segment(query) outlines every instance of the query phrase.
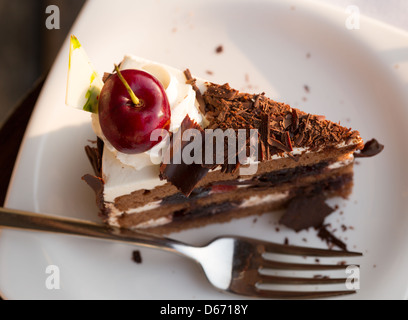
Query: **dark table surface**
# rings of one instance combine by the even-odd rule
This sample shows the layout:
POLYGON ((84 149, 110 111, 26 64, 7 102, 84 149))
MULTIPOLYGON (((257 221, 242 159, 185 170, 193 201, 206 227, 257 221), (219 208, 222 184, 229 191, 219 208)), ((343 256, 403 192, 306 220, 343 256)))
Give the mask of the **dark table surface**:
POLYGON ((37 99, 40 93, 46 76, 43 76, 34 84, 32 89, 27 93, 17 106, 16 105, 12 113, 0 129, 0 145, 2 152, 0 159, 0 179, 0 203, 3 207, 8 187, 14 166, 22 140, 37 99))
POLYGON ((0 159, 0 179, 0 203, 3 207, 12 172, 25 131, 40 92, 44 83, 45 77, 41 77, 34 85, 33 88, 29 91, 15 108, 13 112, 0 129, 0 144, 2 152, 0 159))

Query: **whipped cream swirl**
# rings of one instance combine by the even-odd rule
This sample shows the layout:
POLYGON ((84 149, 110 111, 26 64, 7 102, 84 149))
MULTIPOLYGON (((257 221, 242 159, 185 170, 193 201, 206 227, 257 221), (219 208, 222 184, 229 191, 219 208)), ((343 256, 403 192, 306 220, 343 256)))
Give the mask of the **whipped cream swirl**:
MULTIPOLYGON (((161 64, 156 63, 149 60, 131 55, 126 55, 120 66, 120 70, 134 69, 141 70, 149 73, 158 79, 164 87, 171 109, 171 118, 170 131, 173 132, 177 131, 186 115, 204 127, 206 121, 203 115, 200 113, 198 104, 196 101, 196 94, 191 85, 186 84, 186 79, 183 72, 175 68, 161 64)), ((161 159, 161 151, 164 142, 158 144, 151 149, 141 154, 126 154, 118 151, 112 145, 104 136, 99 123, 99 119, 97 114, 92 114, 92 127, 96 135, 104 141, 105 145, 105 149, 109 150, 114 156, 118 160, 123 164, 131 167, 137 170, 160 163, 161 159)), ((200 81, 199 86, 204 87, 204 81, 200 81)))

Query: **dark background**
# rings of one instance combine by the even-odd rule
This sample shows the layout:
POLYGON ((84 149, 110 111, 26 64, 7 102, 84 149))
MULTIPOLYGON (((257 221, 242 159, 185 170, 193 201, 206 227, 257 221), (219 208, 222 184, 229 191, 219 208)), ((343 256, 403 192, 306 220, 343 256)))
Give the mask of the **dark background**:
POLYGON ((33 107, 41 88, 41 85, 73 23, 83 5, 86 0, 0 0, 0 133, 0 145, 2 149, 0 159, 0 206, 3 205, 6 190, 20 142, 33 107), (49 5, 57 5, 60 11, 60 29, 47 30, 45 23, 47 18, 46 9, 49 5), (28 96, 27 93, 34 87, 36 88, 28 96))
POLYGON ((47 73, 51 66, 60 48, 85 0, 0 0, 0 124, 0 128, 23 96, 33 85, 38 78, 47 73), (57 5, 60 10, 60 29, 47 30, 45 23, 48 15, 45 10, 50 5, 57 5))

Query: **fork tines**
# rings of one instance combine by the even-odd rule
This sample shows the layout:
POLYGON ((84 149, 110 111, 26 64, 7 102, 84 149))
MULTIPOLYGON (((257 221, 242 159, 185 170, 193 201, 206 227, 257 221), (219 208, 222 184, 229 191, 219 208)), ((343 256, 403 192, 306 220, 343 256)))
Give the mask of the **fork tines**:
POLYGON ((346 275, 346 270, 351 267, 359 269, 359 265, 353 264, 338 263, 332 264, 304 263, 283 262, 267 258, 264 254, 274 254, 295 255, 307 257, 325 257, 329 258, 348 257, 361 257, 362 253, 345 251, 338 251, 327 249, 320 249, 270 243, 264 243, 263 253, 259 262, 259 268, 256 272, 257 284, 257 295, 269 298, 316 298, 331 297, 356 293, 355 286, 348 290, 346 284, 352 280, 354 284, 360 279, 345 277, 332 277, 320 275, 316 275, 312 277, 306 277, 264 274, 266 270, 317 271, 324 271, 343 270, 346 275), (276 290, 276 286, 311 285, 338 285, 344 283, 344 289, 340 290, 338 286, 336 289, 323 291, 319 288, 315 290, 303 291, 305 290, 297 290, 293 291, 287 290, 276 290), (270 286, 270 290, 264 288, 270 286))
POLYGON ((324 249, 304 247, 291 245, 285 245, 265 242, 263 245, 265 252, 269 253, 273 253, 293 255, 309 256, 324 257, 355 257, 362 256, 362 253, 347 251, 340 251, 328 249, 324 249))

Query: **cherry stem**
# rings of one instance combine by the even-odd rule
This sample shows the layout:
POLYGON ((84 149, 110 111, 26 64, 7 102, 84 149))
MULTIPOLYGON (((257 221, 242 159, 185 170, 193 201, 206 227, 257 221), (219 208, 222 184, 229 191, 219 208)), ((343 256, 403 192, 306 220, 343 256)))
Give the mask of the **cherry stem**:
POLYGON ((119 69, 117 65, 115 63, 115 69, 119 78, 126 88, 128 92, 133 103, 133 104, 138 105, 140 104, 140 100, 138 99, 133 91, 126 80, 124 78, 119 69))

